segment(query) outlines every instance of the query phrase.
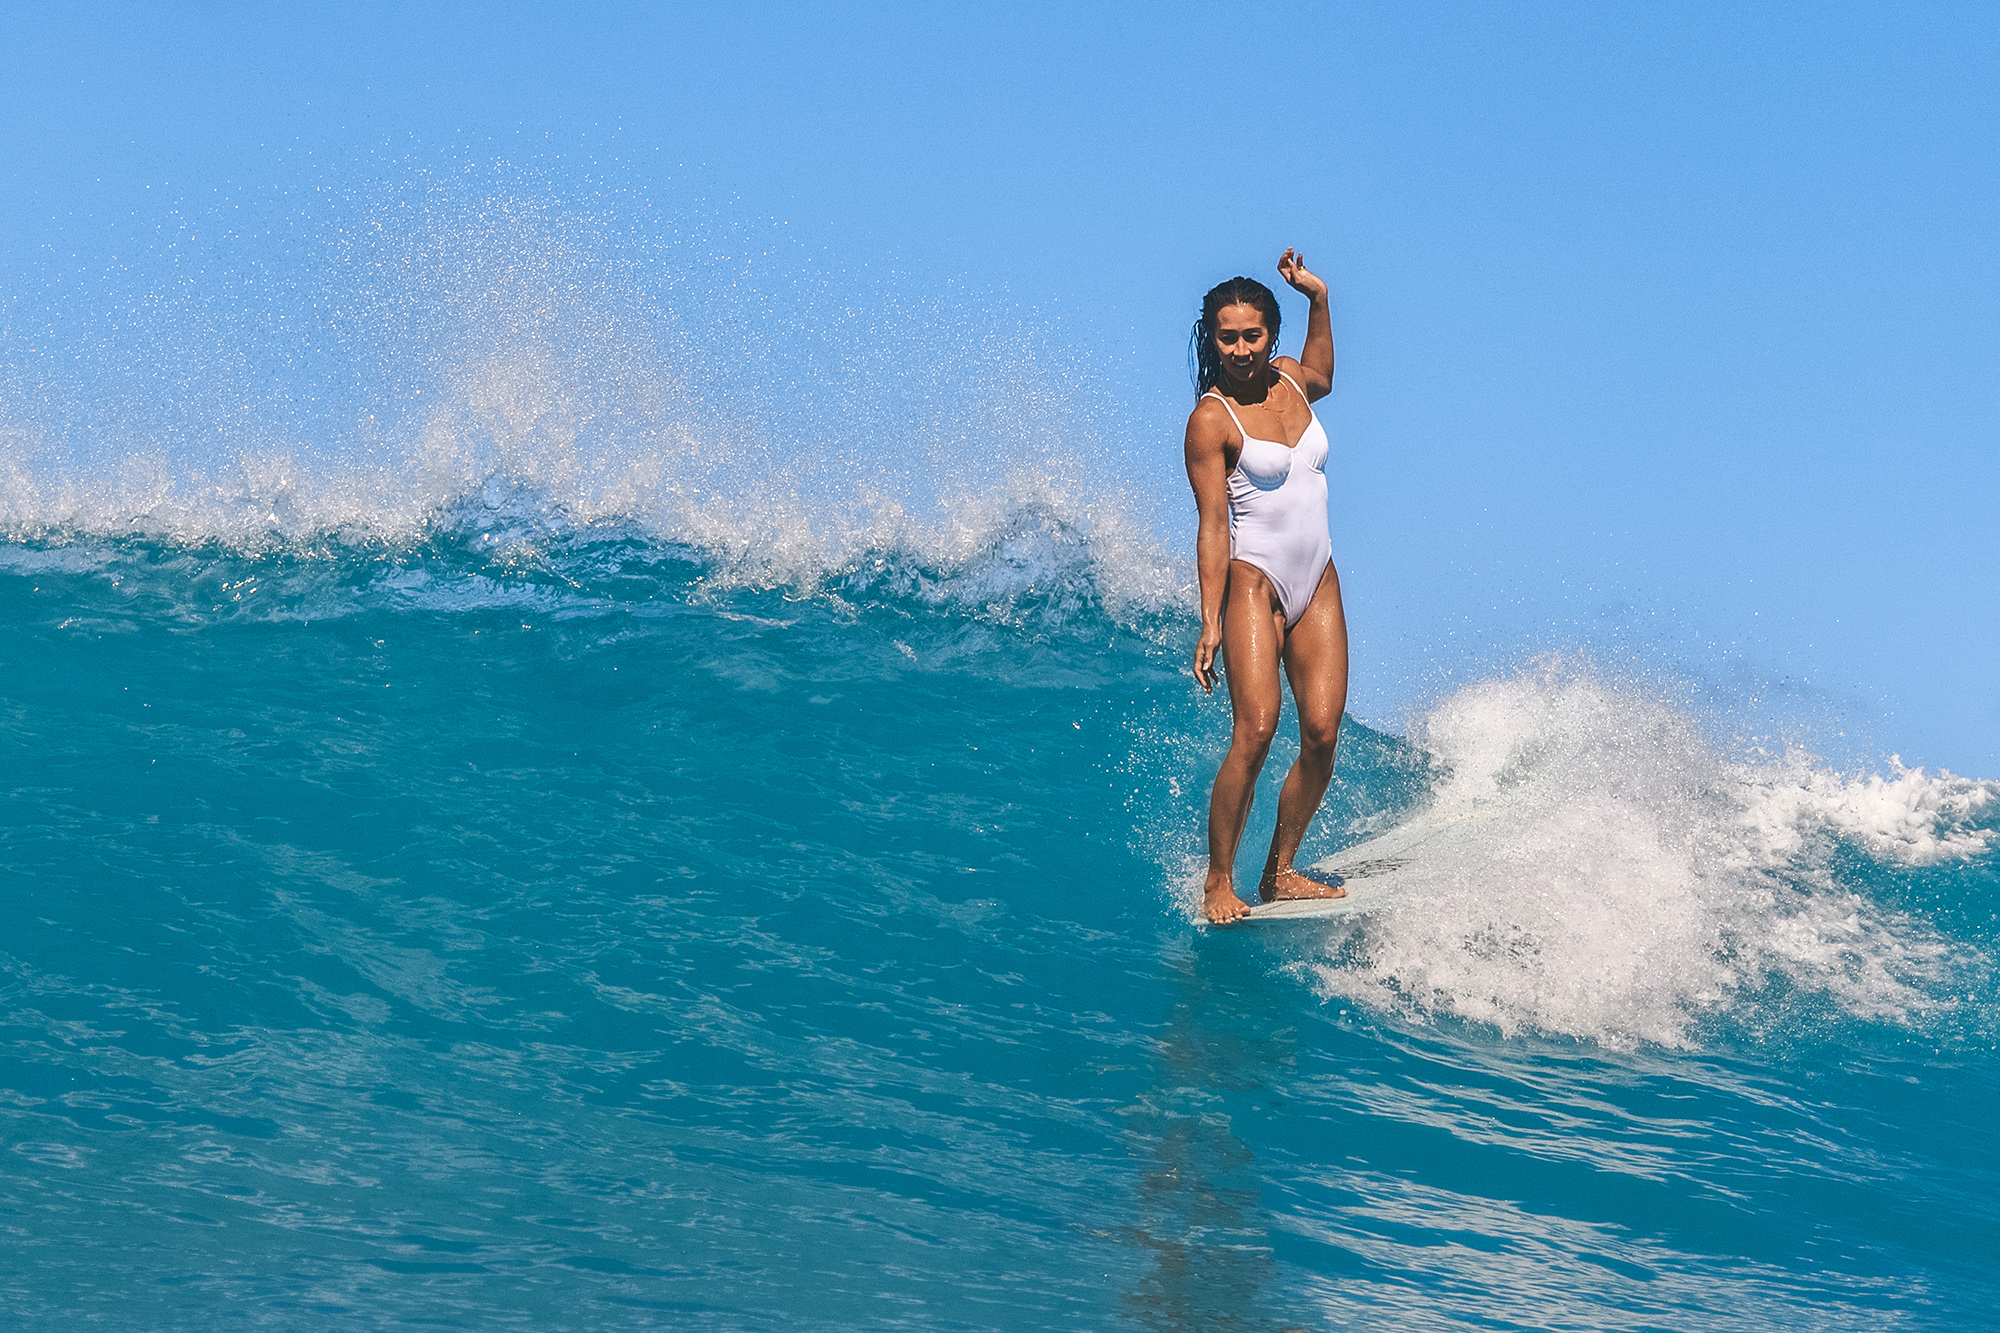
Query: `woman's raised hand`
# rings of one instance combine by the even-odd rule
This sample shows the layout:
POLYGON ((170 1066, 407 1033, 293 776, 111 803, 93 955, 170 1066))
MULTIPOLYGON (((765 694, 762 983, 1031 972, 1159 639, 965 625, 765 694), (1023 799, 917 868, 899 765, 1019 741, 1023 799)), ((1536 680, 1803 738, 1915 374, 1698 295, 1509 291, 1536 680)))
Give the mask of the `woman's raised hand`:
POLYGON ((1306 269, 1302 255, 1289 247, 1280 258, 1277 267, 1282 278, 1294 289, 1314 300, 1324 297, 1328 290, 1326 282, 1306 269))

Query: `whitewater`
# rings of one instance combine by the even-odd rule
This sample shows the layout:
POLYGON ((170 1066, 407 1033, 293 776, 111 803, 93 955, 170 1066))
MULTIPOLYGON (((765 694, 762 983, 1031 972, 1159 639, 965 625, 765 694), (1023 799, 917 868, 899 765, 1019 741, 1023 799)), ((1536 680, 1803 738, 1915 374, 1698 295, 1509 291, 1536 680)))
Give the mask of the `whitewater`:
MULTIPOLYGON (((1048 323, 823 265, 752 228, 652 216, 644 199, 570 196, 419 173, 379 187, 177 217, 111 267, 17 274, 0 331, 0 1218, 5 1309, 16 1328, 1855 1329, 1988 1328, 1999 1290, 2000 782, 1903 767, 1828 762, 1807 735, 1758 736, 1674 665, 1559 643, 1411 699, 1403 718, 1347 721, 1333 788, 1302 854, 1324 858, 1412 819, 1468 822, 1395 903, 1364 917, 1219 932, 1197 922, 1202 820, 1229 719, 1184 673, 1196 625, 1175 442, 1126 440, 1105 378, 1048 323)), ((1287 753, 1281 732, 1245 847, 1260 857, 1287 753)))

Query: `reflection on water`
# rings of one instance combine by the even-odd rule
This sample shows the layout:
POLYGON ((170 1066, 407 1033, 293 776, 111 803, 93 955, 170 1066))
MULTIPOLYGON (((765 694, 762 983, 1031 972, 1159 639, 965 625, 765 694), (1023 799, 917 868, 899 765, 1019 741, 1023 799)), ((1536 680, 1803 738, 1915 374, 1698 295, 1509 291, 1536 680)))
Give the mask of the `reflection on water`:
POLYGON ((1232 1128, 1223 1093, 1258 1095, 1267 1089, 1267 1071, 1290 1071, 1296 1066, 1295 1032, 1253 1000, 1215 984, 1245 979, 1241 967, 1227 967, 1211 978, 1199 951, 1185 951, 1168 961, 1182 981, 1158 1041, 1160 1085, 1126 1112, 1133 1153, 1144 1169, 1137 1183, 1131 1239, 1153 1262, 1124 1300, 1125 1311, 1142 1327, 1159 1330, 1268 1330, 1295 1326, 1271 1305, 1277 1269, 1253 1151, 1232 1128))

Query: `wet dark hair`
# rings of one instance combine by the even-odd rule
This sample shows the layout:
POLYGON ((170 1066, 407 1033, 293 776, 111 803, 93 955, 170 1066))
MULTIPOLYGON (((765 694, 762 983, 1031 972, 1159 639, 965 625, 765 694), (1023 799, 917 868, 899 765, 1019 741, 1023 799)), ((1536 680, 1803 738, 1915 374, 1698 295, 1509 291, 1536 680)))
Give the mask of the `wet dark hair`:
POLYGON ((1264 316, 1274 356, 1281 322, 1280 308, 1272 291, 1262 283, 1244 276, 1237 276, 1215 286, 1204 297, 1201 317, 1194 323, 1190 340, 1190 371, 1200 396, 1218 383, 1222 375, 1221 361, 1215 345, 1215 320, 1220 309, 1235 304, 1250 305, 1264 316))

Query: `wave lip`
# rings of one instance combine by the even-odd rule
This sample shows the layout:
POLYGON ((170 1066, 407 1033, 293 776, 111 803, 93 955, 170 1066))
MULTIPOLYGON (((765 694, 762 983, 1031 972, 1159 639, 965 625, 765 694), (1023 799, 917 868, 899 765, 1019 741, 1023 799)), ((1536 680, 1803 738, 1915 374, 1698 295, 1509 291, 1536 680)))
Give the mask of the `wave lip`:
MULTIPOLYGON (((297 537, 263 533, 232 545, 211 524, 180 540, 152 534, 141 516, 130 516, 109 534, 76 528, 0 541, 0 570, 98 572, 133 587, 150 584, 161 600, 192 614, 222 612, 210 585, 248 580, 267 595, 255 605, 282 619, 287 610, 320 619, 373 605, 468 609, 498 601, 606 607, 640 593, 694 605, 761 591, 822 600, 839 612, 894 606, 909 615, 938 611, 1000 624, 1053 627, 1105 618, 1157 638, 1175 636, 1192 598, 1191 570, 1113 503, 1079 504, 1048 479, 1023 476, 996 492, 968 498, 933 522, 923 522, 888 502, 844 513, 824 504, 810 510, 773 498, 752 509, 719 500, 636 517, 618 509, 582 516, 526 487, 501 487, 436 510, 413 533, 307 528, 297 537)), ((241 596, 229 599, 234 614, 250 610, 241 596)))
POLYGON ((1606 1043, 1687 1046, 1718 1025, 1763 1033, 1800 1010, 1910 1026, 1956 1006, 1991 973, 1985 954, 1875 896, 1888 871, 1986 860, 1994 846, 2000 785, 1897 767, 1891 776, 1842 777, 1799 752, 1761 763, 1723 759, 1703 737, 1694 717, 1660 699, 1557 663, 1473 685, 1439 702, 1412 731, 1441 774, 1421 818, 1446 826, 1404 903, 1368 918, 1337 939, 1333 958, 1308 964, 1318 990, 1426 1021, 1449 1017, 1606 1043), (1861 852, 1861 872, 1833 853, 1842 845, 1861 852))

